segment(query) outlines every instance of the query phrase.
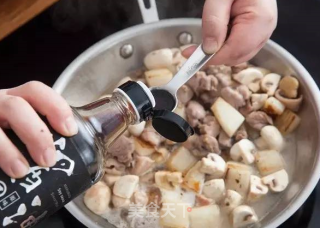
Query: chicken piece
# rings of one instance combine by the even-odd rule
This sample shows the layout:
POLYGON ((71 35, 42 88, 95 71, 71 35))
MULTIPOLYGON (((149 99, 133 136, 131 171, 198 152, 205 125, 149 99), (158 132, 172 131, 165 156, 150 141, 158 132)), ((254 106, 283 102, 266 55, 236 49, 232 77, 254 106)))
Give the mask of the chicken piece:
POLYGON ((237 109, 241 107, 246 105, 245 99, 244 98, 241 93, 236 90, 235 90, 230 87, 226 87, 221 90, 221 97, 227 102, 235 108, 237 109))
POLYGON ((243 62, 245 63, 241 63, 237 65, 231 67, 232 73, 234 74, 238 73, 243 70, 248 68, 249 66, 248 62, 243 62))
POLYGON ((203 92, 200 96, 200 98, 202 102, 206 107, 210 108, 212 105, 216 100, 219 96, 219 92, 214 91, 211 91, 207 92, 203 92))
MULTIPOLYGON (((151 203, 158 205, 156 206, 161 206, 162 197, 161 196, 161 192, 159 188, 155 187, 150 187, 152 188, 149 188, 147 192, 148 198, 149 200, 147 205, 153 204, 151 203)), ((152 210, 153 208, 149 208, 152 210)), ((154 208, 155 209, 156 211, 156 208, 154 208)))
POLYGON ((217 91, 218 84, 219 84, 218 80, 215 76, 211 75, 207 75, 206 77, 202 77, 199 82, 198 93, 200 94, 202 92, 207 91, 217 91))
POLYGON ((201 104, 193 100, 189 102, 186 108, 186 111, 187 119, 189 123, 192 127, 197 127, 202 119, 205 118, 206 114, 206 112, 204 108, 201 104))
POLYGON ((189 102, 192 98, 194 95, 194 93, 192 89, 187 85, 183 85, 178 91, 177 93, 177 97, 179 101, 183 104, 185 104, 189 102))
POLYGON ((184 147, 188 149, 194 156, 199 157, 204 157, 208 155, 208 153, 212 152, 215 153, 220 154, 220 149, 217 141, 216 138, 213 137, 209 135, 203 135, 199 136, 195 134, 191 137, 190 137, 188 141, 184 143, 184 147))
POLYGON ((220 87, 222 88, 230 86, 234 84, 234 80, 233 82, 231 75, 220 73, 219 73, 215 75, 219 82, 220 87))
POLYGON ((199 90, 200 82, 202 78, 206 77, 206 73, 202 71, 197 72, 192 78, 191 76, 191 78, 187 83, 187 84, 193 91, 196 95, 199 95, 199 90))
POLYGON ((199 129, 201 134, 207 134, 212 136, 213 137, 217 137, 219 135, 220 131, 220 126, 218 122, 214 116, 208 115, 203 119, 203 123, 199 125, 199 129))
POLYGON ((105 160, 104 165, 104 169, 107 174, 118 175, 122 175, 126 172, 125 171, 126 166, 124 164, 120 163, 115 159, 111 158, 105 160))
POLYGON ((136 191, 133 195, 133 202, 137 205, 146 206, 148 202, 149 201, 148 196, 145 192, 141 191, 136 191))
POLYGON ((155 163, 151 158, 144 156, 142 156, 135 154, 133 163, 132 164, 132 168, 130 168, 129 172, 134 175, 141 176, 142 176, 152 169, 155 163))
POLYGON ((248 100, 250 97, 252 93, 246 85, 241 85, 237 87, 237 91, 243 96, 244 100, 248 100))
POLYGON ((152 126, 149 126, 145 128, 140 137, 146 142, 154 146, 159 146, 160 144, 160 143, 164 142, 165 138, 160 135, 152 126))
POLYGON ((135 148, 134 147, 134 143, 132 139, 122 135, 109 147, 107 151, 121 163, 127 164, 132 161, 135 148))
POLYGON ((237 132, 235 134, 235 140, 238 141, 243 140, 241 139, 246 139, 248 138, 248 134, 245 126, 244 124, 242 125, 241 125, 237 132))
POLYGON ((196 195, 196 201, 195 205, 196 207, 203 206, 207 206, 213 204, 214 204, 214 200, 206 197, 203 195, 196 195))
POLYGON ((232 138, 228 136, 225 132, 226 131, 221 130, 220 134, 219 135, 218 141, 220 146, 222 147, 220 148, 230 148, 232 146, 233 142, 232 138))
POLYGON ((247 116, 254 111, 254 108, 250 100, 247 100, 246 103, 246 105, 240 108, 239 111, 242 115, 246 117, 247 116))
POLYGON ((253 128, 257 130, 261 130, 264 126, 271 125, 273 124, 273 119, 264 112, 260 111, 256 111, 251 113, 246 117, 246 122, 253 128))
POLYGON ((218 75, 216 74, 222 73, 226 75, 230 75, 231 76, 232 71, 230 66, 220 65, 209 65, 206 72, 208 73, 206 74, 218 75))

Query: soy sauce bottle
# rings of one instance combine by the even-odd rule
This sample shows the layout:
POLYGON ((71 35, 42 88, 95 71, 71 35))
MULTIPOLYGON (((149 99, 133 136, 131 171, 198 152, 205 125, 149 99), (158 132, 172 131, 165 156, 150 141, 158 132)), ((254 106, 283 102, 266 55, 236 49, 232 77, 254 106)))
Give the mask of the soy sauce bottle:
POLYGON ((105 98, 78 108, 73 108, 74 113, 79 129, 78 134, 72 137, 64 137, 56 132, 48 126, 53 135, 57 153, 57 164, 53 167, 47 168, 37 166, 30 157, 25 146, 13 132, 7 132, 7 135, 28 160, 30 167, 29 173, 23 179, 12 179, 0 170, 0 227, 10 228, 15 227, 27 228, 35 225, 55 212, 97 182, 103 176, 103 166, 105 149, 118 137, 124 132, 129 125, 138 123, 149 120, 153 115, 155 103, 154 99, 148 88, 142 82, 133 82, 129 81, 115 90, 110 98, 105 98))

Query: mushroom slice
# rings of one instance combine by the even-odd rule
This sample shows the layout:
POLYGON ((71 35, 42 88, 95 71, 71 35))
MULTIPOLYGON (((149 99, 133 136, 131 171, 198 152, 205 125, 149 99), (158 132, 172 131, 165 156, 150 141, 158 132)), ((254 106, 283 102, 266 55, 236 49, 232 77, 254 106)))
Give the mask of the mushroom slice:
POLYGON ((255 82, 260 81, 263 77, 262 73, 258 70, 250 67, 248 68, 243 70, 238 73, 233 75, 233 79, 238 82, 245 85, 249 85, 251 83, 255 82))
POLYGON ((265 68, 254 66, 250 67, 252 68, 260 71, 263 75, 264 76, 270 73, 271 73, 271 71, 265 68))
POLYGON ((89 209, 94 213, 98 215, 102 215, 104 213, 109 209, 109 205, 111 198, 111 193, 110 189, 106 184, 102 182, 98 182, 89 189, 86 192, 84 196, 84 203, 87 207, 89 209))
POLYGON ((240 163, 234 162, 227 162, 227 171, 225 179, 227 189, 233 190, 239 193, 244 199, 247 195, 249 190, 250 180, 251 175, 252 171, 251 167, 240 163))
POLYGON ((280 153, 284 146, 284 141, 283 137, 278 129, 274 126, 269 125, 262 128, 260 133, 261 135, 261 136, 267 144, 269 149, 278 150, 280 153))
POLYGON ((246 205, 242 205, 235 208, 232 213, 232 224, 234 228, 239 228, 248 227, 258 223, 258 218, 254 210, 250 207, 246 205))
POLYGON ((155 173, 155 182, 158 187, 161 188, 169 190, 173 190, 177 188, 183 181, 182 177, 182 173, 178 172, 160 171, 159 171, 155 173))
POLYGON ((253 82, 247 85, 250 90, 255 93, 257 93, 260 89, 260 81, 256 82, 253 82))
POLYGON ((250 182, 250 187, 248 196, 247 200, 250 202, 255 202, 260 199, 260 198, 268 193, 268 187, 263 183, 262 182, 261 178, 257 176, 253 175, 251 175, 250 182))
POLYGON ((182 146, 181 146, 174 150, 174 151, 169 158, 166 164, 169 170, 173 171, 177 171, 183 173, 185 173, 192 167, 197 163, 197 161, 196 157, 192 155, 192 154, 189 150, 182 146))
POLYGON ((139 177, 135 175, 126 175, 124 176, 123 176, 118 180, 115 183, 113 189, 113 194, 122 198, 127 198, 127 199, 131 198, 131 197, 135 191, 139 183, 139 177))
POLYGON ((207 205, 209 206, 205 206, 192 208, 192 210, 189 214, 190 222, 190 228, 213 228, 220 227, 221 220, 221 216, 219 206, 215 205, 207 205))
POLYGON ((278 151, 272 150, 267 150, 263 151, 260 151, 256 153, 256 164, 259 171, 262 176, 263 174, 263 176, 271 174, 280 170, 284 168, 284 163, 283 159, 281 155, 278 151))
POLYGON ((280 115, 284 112, 285 108, 284 104, 281 103, 277 98, 273 97, 269 97, 265 102, 264 107, 265 112, 271 115, 280 115))
POLYGON ((291 76, 286 76, 282 78, 279 84, 279 88, 281 92, 285 97, 290 98, 296 98, 298 95, 299 81, 295 78, 291 76))
POLYGON ((302 94, 299 98, 293 99, 287 98, 282 96, 280 90, 277 90, 275 96, 285 107, 295 112, 299 111, 300 107, 302 103, 303 97, 303 95, 302 94))
POLYGON ((225 213, 230 214, 233 210, 235 208, 241 205, 243 201, 243 197, 237 192, 232 190, 227 190, 226 193, 225 197, 221 204, 221 207, 222 209, 225 213))
POLYGON ((215 203, 219 203, 221 201, 225 194, 226 189, 224 180, 222 179, 214 179, 204 183, 203 192, 204 196, 209 197, 207 198, 213 199, 215 203))
POLYGON ((279 171, 271 174, 262 178, 262 182, 266 185, 268 185, 270 189, 274 192, 281 192, 285 190, 289 183, 289 178, 287 172, 283 169, 279 171))
POLYGON ((269 96, 273 96, 278 87, 281 77, 279 74, 271 73, 264 76, 261 81, 261 89, 262 91, 267 93, 269 96))
POLYGON ((281 114, 283 115, 278 116, 275 121, 275 125, 279 130, 282 134, 286 135, 289 134, 295 130, 299 125, 301 121, 301 119, 298 115, 287 109, 281 114))
POLYGON ((172 72, 167 69, 157 69, 148 71, 145 72, 145 76, 148 86, 151 87, 158 87, 166 84, 171 80, 173 76, 172 72))
POLYGON ((209 153, 207 156, 207 158, 202 158, 201 163, 201 165, 199 169, 202 173, 210 175, 210 179, 223 178, 226 172, 226 164, 223 158, 220 156, 214 153, 209 153))
POLYGON ((242 160, 245 164, 251 164, 253 163, 255 159, 253 154, 255 153, 257 149, 256 149, 255 145, 249 140, 247 139, 242 139, 231 147, 230 154, 231 158, 236 161, 242 160))
POLYGON ((202 192, 205 180, 205 174, 201 172, 200 173, 201 162, 199 161, 196 165, 191 168, 186 175, 183 181, 184 186, 189 189, 199 194, 202 192))
POLYGON ((115 208, 128 208, 130 205, 130 201, 131 203, 130 199, 119 197, 115 195, 113 195, 112 198, 112 203, 115 208))
POLYGON ((211 110, 214 114, 214 115, 223 129, 227 134, 230 137, 232 137, 238 129, 241 126, 245 119, 237 110, 224 100, 223 99, 219 97, 212 106, 211 110))
POLYGON ((135 148, 136 153, 140 155, 141 156, 148 156, 154 153, 155 151, 155 147, 148 143, 138 138, 134 138, 134 142, 135 148))
POLYGON ((144 121, 140 123, 135 125, 130 125, 128 128, 129 133, 134 136, 137 137, 139 137, 142 133, 145 127, 146 123, 145 121, 144 121))
POLYGON ((151 70, 155 69, 159 69, 169 67, 173 62, 173 55, 172 51, 168 48, 163 48, 165 49, 161 49, 153 51, 147 54, 144 59, 144 63, 147 68, 147 69, 151 70))
POLYGON ((268 94, 252 94, 251 97, 251 101, 253 110, 257 111, 257 110, 261 109, 264 105, 266 101, 268 98, 268 94))

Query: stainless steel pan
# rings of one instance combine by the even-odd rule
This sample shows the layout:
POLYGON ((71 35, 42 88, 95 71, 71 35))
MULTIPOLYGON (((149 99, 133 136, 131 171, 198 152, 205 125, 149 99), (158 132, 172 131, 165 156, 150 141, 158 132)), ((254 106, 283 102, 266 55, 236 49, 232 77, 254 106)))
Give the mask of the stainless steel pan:
MULTIPOLYGON (((147 10, 143 6, 142 0, 139 1, 146 24, 137 25, 119 32, 104 39, 92 46, 71 63, 58 79, 53 87, 72 105, 82 105, 92 101, 115 86, 117 82, 129 72, 142 66, 144 56, 149 52, 156 49, 168 47, 176 47, 182 44, 178 41, 189 42, 197 43, 201 43, 201 19, 174 19, 158 21, 154 0, 151 1, 151 9, 147 10), (185 34, 179 37, 181 33, 185 34)), ((262 215, 261 227, 273 228, 278 226, 291 216, 304 202, 317 184, 320 174, 320 149, 319 140, 320 122, 319 118, 320 114, 319 90, 309 73, 291 54, 272 41, 268 41, 261 51, 251 60, 256 64, 270 69, 281 74, 291 73, 297 77, 301 83, 301 91, 305 97, 301 114, 302 122, 291 141, 292 145, 284 154, 291 179, 288 189, 282 194, 278 195, 269 202, 270 209, 262 215)), ((112 227, 106 220, 90 212, 83 203, 82 196, 80 196, 65 207, 85 225, 91 228, 112 227)))

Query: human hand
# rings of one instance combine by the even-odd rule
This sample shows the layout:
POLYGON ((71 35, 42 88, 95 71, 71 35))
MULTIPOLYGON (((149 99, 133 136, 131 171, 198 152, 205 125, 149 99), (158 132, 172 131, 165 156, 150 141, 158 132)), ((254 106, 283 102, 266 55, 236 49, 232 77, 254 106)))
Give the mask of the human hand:
MULTIPOLYGON (((211 54, 217 52, 215 56, 209 61, 209 64, 216 65, 236 65, 249 60, 260 50, 270 37, 276 27, 277 21, 277 7, 276 0, 206 0, 204 7, 202 18, 202 26, 203 48, 206 53, 211 54), (226 35, 230 32, 229 36, 226 35)), ((196 48, 197 47, 190 47, 183 52, 184 56, 189 57, 196 48)))
POLYGON ((20 178, 24 176, 28 173, 29 165, 27 161, 20 152, 10 140, 2 129, 11 128, 26 146, 32 158, 38 165, 46 167, 54 166, 56 162, 56 152, 53 140, 52 135, 48 128, 38 115, 37 112, 46 117, 53 128, 59 133, 66 136, 72 136, 78 132, 78 127, 76 123, 71 109, 67 103, 62 97, 49 87, 40 82, 32 81, 15 88, 0 90, 0 167, 5 173, 13 178, 20 178))

